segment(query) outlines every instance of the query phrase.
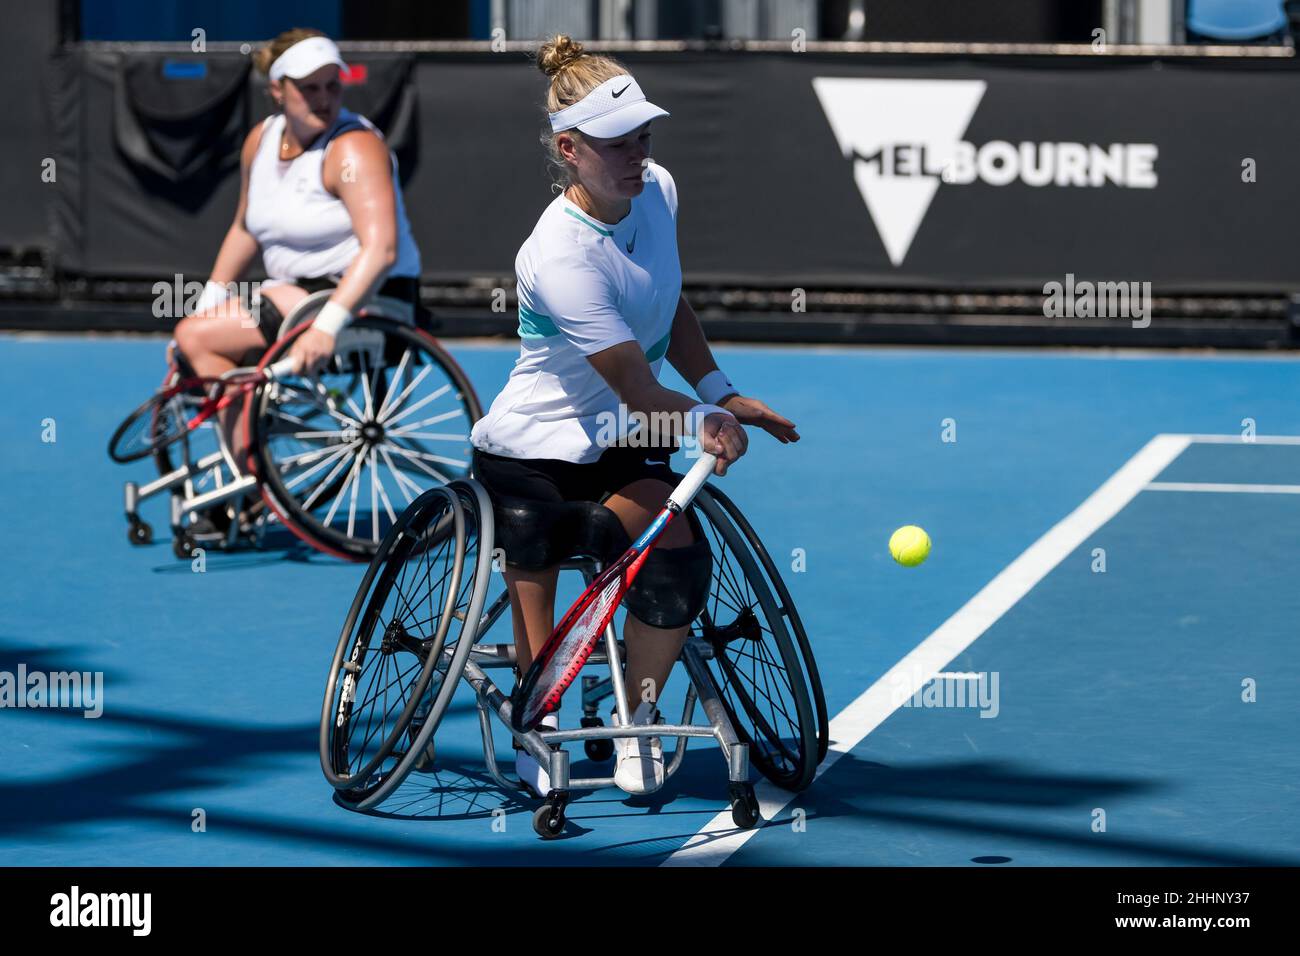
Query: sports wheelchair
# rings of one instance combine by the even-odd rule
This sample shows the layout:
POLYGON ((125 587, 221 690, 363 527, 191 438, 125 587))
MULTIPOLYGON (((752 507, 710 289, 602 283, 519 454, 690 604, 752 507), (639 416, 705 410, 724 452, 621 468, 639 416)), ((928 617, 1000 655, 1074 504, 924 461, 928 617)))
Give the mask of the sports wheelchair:
MULTIPOLYGON (((428 488, 467 475, 470 457, 469 431, 483 411, 467 375, 417 318, 412 303, 379 295, 365 303, 352 323, 339 334, 333 359, 316 375, 269 382, 246 397, 243 414, 249 442, 247 458, 237 461, 219 421, 209 420, 183 440, 152 454, 159 477, 146 483, 126 482, 124 496, 131 543, 150 544, 154 531, 139 515, 140 502, 163 493, 170 494, 174 554, 188 560, 197 543, 191 531, 199 514, 216 515, 224 526, 217 547, 262 543, 267 526, 278 523, 316 549, 348 560, 371 558, 402 509, 428 488)), ((268 348, 245 355, 244 363, 262 370, 282 358, 331 296, 332 289, 309 294, 285 318, 276 341, 268 348)), ((183 377, 173 357, 163 387, 183 377)))
MULTIPOLYGON (((489 670, 515 668, 514 640, 494 645, 483 640, 510 605, 505 589, 488 605, 486 596, 501 553, 493 554, 497 512, 483 485, 469 477, 426 491, 389 531, 367 569, 345 620, 328 676, 321 716, 319 756, 339 805, 362 812, 374 809, 395 793, 411 772, 437 772, 435 734, 463 680, 473 693, 487 772, 505 791, 528 791, 515 775, 504 772, 496 761, 491 718, 510 728, 511 699, 488 675, 489 670)), ((742 514, 725 494, 706 483, 688 510, 694 529, 708 541, 713 560, 707 605, 692 623, 679 659, 690 679, 679 723, 628 727, 621 661, 623 648, 612 622, 586 666, 606 665, 606 676, 582 674, 580 728, 552 730, 540 728, 515 739, 547 769, 552 786, 533 814, 533 828, 544 839, 561 834, 572 792, 613 785, 612 775, 571 777, 565 743, 581 741, 586 757, 597 764, 612 760, 614 737, 654 735, 676 743, 670 756, 665 746, 665 782, 681 767, 689 738, 713 738, 727 764, 731 815, 738 828, 760 823, 759 806, 748 774, 751 761, 774 784, 794 792, 808 787, 828 747, 828 719, 820 679, 804 628, 775 564, 742 514), (622 727, 606 727, 598 714, 603 700, 613 695, 622 727), (697 702, 708 723, 691 723, 697 702)), ((599 573, 602 562, 591 554, 574 553, 560 567, 581 572, 586 585, 599 573)))

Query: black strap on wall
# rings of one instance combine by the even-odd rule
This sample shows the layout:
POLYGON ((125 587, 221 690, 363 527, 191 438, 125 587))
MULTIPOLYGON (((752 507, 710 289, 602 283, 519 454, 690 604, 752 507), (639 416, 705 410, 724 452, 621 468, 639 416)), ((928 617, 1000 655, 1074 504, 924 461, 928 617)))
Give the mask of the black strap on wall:
POLYGON ((248 129, 247 88, 248 62, 243 59, 220 59, 213 57, 160 57, 155 54, 125 55, 120 67, 115 91, 114 132, 117 147, 136 169, 174 185, 218 177, 238 166, 240 147, 248 129))

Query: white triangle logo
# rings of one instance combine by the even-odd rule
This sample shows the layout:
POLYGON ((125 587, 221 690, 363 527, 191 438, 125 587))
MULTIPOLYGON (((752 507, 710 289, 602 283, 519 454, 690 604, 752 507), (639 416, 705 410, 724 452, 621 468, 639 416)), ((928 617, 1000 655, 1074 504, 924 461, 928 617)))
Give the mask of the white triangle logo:
MULTIPOLYGON (((938 170, 951 161, 955 147, 962 139, 988 85, 983 80, 913 80, 816 77, 813 87, 844 156, 869 157, 899 145, 922 147, 927 167, 938 170)), ((939 185, 937 175, 888 175, 882 162, 853 161, 856 182, 893 265, 902 264, 939 185)))

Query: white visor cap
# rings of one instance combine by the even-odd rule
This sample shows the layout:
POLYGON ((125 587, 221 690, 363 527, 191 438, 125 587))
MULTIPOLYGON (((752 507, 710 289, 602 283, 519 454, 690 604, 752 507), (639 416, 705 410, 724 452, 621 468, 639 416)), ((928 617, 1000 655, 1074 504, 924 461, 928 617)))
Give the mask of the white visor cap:
POLYGON ((576 103, 549 115, 553 134, 575 128, 586 134, 603 139, 619 137, 631 132, 651 120, 671 115, 667 111, 647 101, 635 79, 629 74, 623 74, 605 81, 576 103))
POLYGON ((334 64, 344 71, 347 67, 336 44, 327 37, 313 36, 300 41, 287 49, 272 65, 269 71, 269 79, 279 80, 285 77, 293 79, 301 79, 330 64, 334 64))

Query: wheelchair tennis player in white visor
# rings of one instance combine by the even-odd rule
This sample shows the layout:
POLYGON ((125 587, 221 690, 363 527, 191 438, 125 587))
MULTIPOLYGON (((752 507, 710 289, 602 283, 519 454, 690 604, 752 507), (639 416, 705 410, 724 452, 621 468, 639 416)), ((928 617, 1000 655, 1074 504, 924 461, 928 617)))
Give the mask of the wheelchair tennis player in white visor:
MULTIPOLYGON (((645 529, 679 481, 667 462, 683 438, 718 457, 715 473, 721 475, 747 452, 746 425, 760 427, 785 444, 800 439, 793 422, 736 388, 717 366, 698 320, 683 295, 676 233, 678 194, 671 174, 650 159, 651 122, 669 113, 647 101, 633 76, 612 58, 584 53, 580 44, 561 34, 540 47, 537 66, 549 77, 547 150, 562 191, 543 213, 516 258, 521 353, 504 388, 472 432, 475 474, 493 498, 512 614, 518 673, 524 673, 553 630, 558 564, 572 549, 574 536, 600 534, 601 529, 574 529, 563 519, 566 504, 598 501, 616 519, 605 529, 607 554, 618 555, 645 529), (699 396, 688 396, 660 385, 657 376, 666 358, 699 396), (528 521, 511 522, 512 502, 529 502, 528 521), (537 521, 538 501, 554 505, 554 521, 537 521), (668 428, 637 432, 649 422, 671 422, 668 428)), ((627 710, 634 725, 658 721, 656 702, 709 591, 712 556, 694 515, 668 527, 627 594, 625 627, 627 710)), ((617 738, 615 783, 630 794, 651 792, 664 782, 663 748, 658 737, 617 738)), ((541 796, 551 789, 545 767, 519 749, 515 766, 521 779, 541 796)), ((557 727, 552 713, 543 726, 557 727)))

